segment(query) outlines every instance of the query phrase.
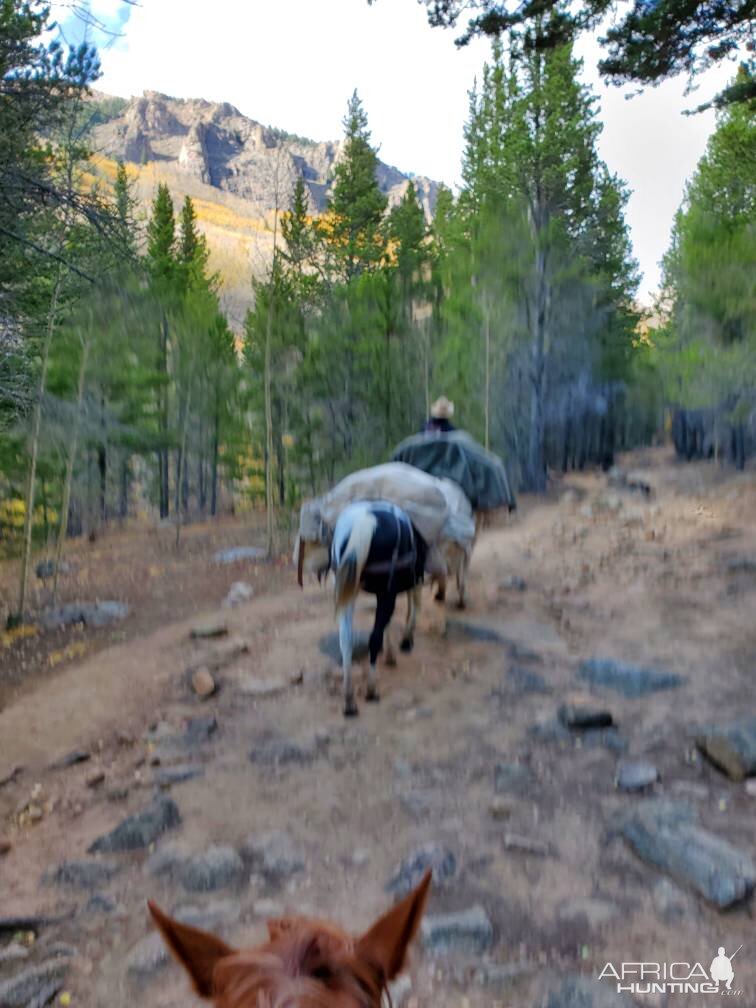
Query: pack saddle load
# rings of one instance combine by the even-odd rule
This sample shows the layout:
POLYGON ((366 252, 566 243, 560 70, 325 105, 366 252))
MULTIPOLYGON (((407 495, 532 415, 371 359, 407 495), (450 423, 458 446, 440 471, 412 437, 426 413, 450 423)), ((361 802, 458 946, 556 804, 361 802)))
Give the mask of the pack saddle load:
POLYGON ((475 524, 470 502, 458 484, 448 479, 437 478, 409 465, 399 462, 392 462, 358 471, 346 477, 325 495, 304 502, 301 508, 299 529, 294 555, 300 585, 304 570, 315 572, 324 568, 322 550, 329 550, 335 526, 340 514, 348 505, 357 501, 388 501, 404 511, 428 547, 426 570, 432 577, 447 575, 444 546, 451 543, 459 547, 469 561, 475 537, 475 524))

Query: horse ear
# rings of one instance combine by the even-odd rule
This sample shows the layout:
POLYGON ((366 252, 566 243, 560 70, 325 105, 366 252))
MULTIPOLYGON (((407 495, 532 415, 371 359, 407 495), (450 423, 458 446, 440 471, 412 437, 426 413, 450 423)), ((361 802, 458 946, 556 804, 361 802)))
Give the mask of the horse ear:
POLYGON ((386 980, 391 981, 400 973, 405 964, 407 949, 417 931, 426 905, 432 874, 429 870, 417 888, 398 904, 376 921, 366 933, 357 941, 356 952, 360 958, 379 968, 386 980))
POLYGON ((199 995, 208 999, 214 994, 213 975, 216 964, 222 959, 234 954, 235 950, 213 935, 181 923, 167 916, 150 900, 148 906, 151 915, 173 954, 188 972, 199 995))

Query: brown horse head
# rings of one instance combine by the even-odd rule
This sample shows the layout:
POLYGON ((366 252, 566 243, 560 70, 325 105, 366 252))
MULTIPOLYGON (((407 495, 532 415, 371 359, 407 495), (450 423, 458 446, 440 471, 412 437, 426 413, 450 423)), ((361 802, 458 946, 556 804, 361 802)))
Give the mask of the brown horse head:
POLYGON ((268 922, 268 941, 252 949, 241 951, 235 950, 213 935, 180 923, 165 915, 152 901, 147 905, 170 950, 189 973, 198 994, 215 1002, 216 1008, 380 1008, 382 995, 387 985, 403 970, 408 947, 417 930, 426 903, 431 877, 429 871, 419 886, 402 901, 376 921, 362 937, 356 939, 334 924, 304 917, 288 917, 268 922))

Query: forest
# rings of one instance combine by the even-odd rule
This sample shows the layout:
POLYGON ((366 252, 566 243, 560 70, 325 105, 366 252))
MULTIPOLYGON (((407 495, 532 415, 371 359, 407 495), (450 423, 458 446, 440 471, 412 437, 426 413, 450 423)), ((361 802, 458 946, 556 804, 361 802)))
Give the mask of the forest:
MULTIPOLYGON (((389 209, 376 181, 377 146, 357 92, 347 102, 343 142, 326 213, 310 215, 303 181, 280 195, 271 223, 274 253, 265 273, 255 279, 243 332, 234 332, 221 309, 222 276, 212 273, 191 198, 176 206, 167 185, 159 184, 146 221, 138 212, 127 165, 119 164, 113 185, 93 172, 88 136, 100 112, 88 94, 100 71, 96 50, 43 41, 49 12, 39 4, 3 2, 0 13, 0 549, 19 562, 18 602, 9 622, 25 618, 34 552, 43 548, 57 570, 67 536, 95 536, 111 523, 144 517, 173 524, 178 548, 183 524, 236 507, 266 506, 269 550, 282 547, 290 509, 354 469, 385 460, 398 441, 421 425, 432 399, 443 393, 456 402, 460 424, 504 459, 517 489, 545 491, 550 473, 613 464, 615 453, 670 436, 684 458, 712 457, 742 468, 756 449, 756 123, 749 100, 723 104, 707 148, 682 198, 664 265, 663 291, 651 317, 637 306, 638 273, 625 220, 626 186, 598 157, 596 97, 583 83, 570 40, 545 48, 526 45, 527 38, 496 40, 469 100, 460 191, 440 190, 432 220, 427 220, 410 182, 400 204, 389 209)), ((752 77, 741 67, 732 88, 748 91, 752 77)))

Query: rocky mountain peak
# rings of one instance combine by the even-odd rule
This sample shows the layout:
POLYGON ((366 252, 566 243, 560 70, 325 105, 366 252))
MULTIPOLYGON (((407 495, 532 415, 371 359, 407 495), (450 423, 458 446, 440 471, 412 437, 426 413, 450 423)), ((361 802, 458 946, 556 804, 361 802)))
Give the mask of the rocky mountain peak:
MULTIPOLYGON (((199 99, 176 99, 156 91, 146 91, 140 96, 116 105, 104 95, 94 95, 101 108, 107 108, 94 130, 94 146, 102 154, 139 164, 154 163, 170 166, 192 179, 255 204, 255 209, 265 214, 274 208, 277 191, 288 195, 300 175, 305 179, 311 212, 317 214, 325 208, 341 146, 340 142, 315 142, 260 123, 246 116, 227 102, 217 103, 199 99)), ((378 182, 392 206, 400 200, 409 182, 409 176, 381 162, 378 169, 378 182)), ((435 204, 438 184, 420 175, 413 179, 421 203, 429 217, 435 204)))

